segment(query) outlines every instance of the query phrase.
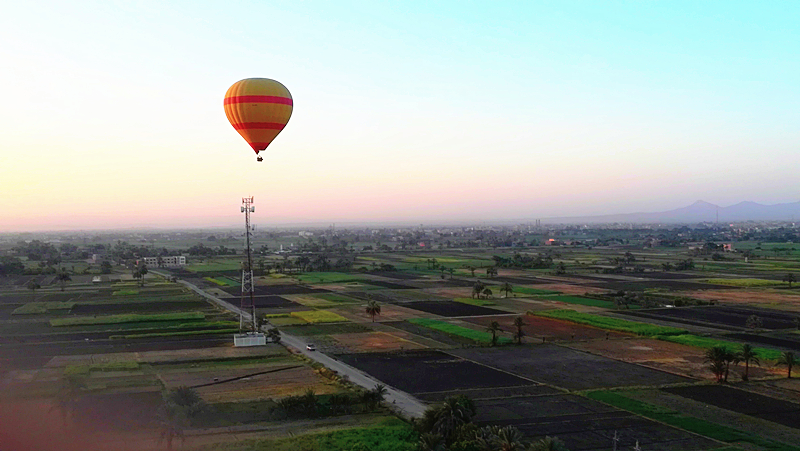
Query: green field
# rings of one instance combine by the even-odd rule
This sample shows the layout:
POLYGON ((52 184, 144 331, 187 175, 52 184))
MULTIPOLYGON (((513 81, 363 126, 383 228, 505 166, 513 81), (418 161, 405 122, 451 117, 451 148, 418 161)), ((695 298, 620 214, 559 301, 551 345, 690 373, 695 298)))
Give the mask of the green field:
POLYGON ((194 272, 213 272, 228 271, 241 270, 242 266, 241 261, 229 260, 225 261, 218 261, 189 265, 185 267, 186 270, 194 272))
POLYGON ((562 292, 551 290, 539 289, 527 287, 517 286, 513 286, 513 292, 522 294, 531 295, 560 295, 562 292))
POLYGON ((774 280, 751 278, 729 279, 719 278, 704 279, 701 281, 712 284, 733 286, 738 287, 766 287, 780 285, 784 285, 787 283, 776 280, 774 280))
POLYGON ((567 303, 606 308, 612 309, 615 308, 615 304, 610 301, 588 298, 579 296, 565 295, 549 295, 545 296, 538 296, 538 298, 567 303))
POLYGON ((410 424, 396 418, 387 418, 374 425, 359 428, 343 429, 297 436, 280 439, 266 439, 242 441, 231 443, 210 445, 200 448, 205 451, 295 451, 301 450, 318 451, 359 451, 363 450, 378 451, 413 451, 417 450, 418 435, 410 424))
POLYGON ((686 334, 687 330, 665 326, 659 326, 598 315, 583 313, 571 310, 547 310, 536 312, 528 312, 529 314, 551 318, 564 320, 596 327, 603 329, 629 333, 646 336, 669 335, 677 335, 686 334))
POLYGON ((12 315, 44 314, 55 311, 68 311, 75 305, 74 301, 59 302, 55 301, 53 302, 32 302, 18 307, 12 311, 12 315))
POLYGON ((293 327, 285 327, 282 330, 290 334, 309 336, 325 335, 351 333, 359 333, 370 332, 373 330, 361 324, 351 323, 339 323, 335 324, 320 324, 316 325, 312 324, 306 325, 301 325, 293 327))
MULTIPOLYGON (((695 347, 707 349, 718 346, 723 346, 731 350, 739 350, 743 346, 741 342, 728 341, 707 337, 703 337, 687 333, 678 335, 661 336, 657 337, 658 339, 695 347)), ((781 355, 781 351, 760 347, 753 347, 761 359, 778 360, 781 355)))
POLYGON ((292 312, 290 316, 298 318, 310 323, 344 322, 349 320, 335 313, 323 310, 313 310, 311 311, 306 311, 292 312))
POLYGON ((466 304, 474 305, 479 306, 492 306, 497 305, 495 302, 487 299, 463 298, 455 298, 454 301, 466 304))
POLYGON ((113 292, 112 293, 113 296, 134 296, 139 294, 139 290, 133 289, 121 289, 113 292))
POLYGON ((305 283, 340 283, 364 281, 365 277, 360 274, 354 274, 335 272, 310 272, 312 273, 307 273, 296 276, 299 281, 305 283))
POLYGON ((176 313, 148 314, 128 314, 87 317, 59 318, 50 320, 50 325, 54 327, 94 325, 102 325, 126 323, 169 321, 181 320, 186 321, 201 321, 205 319, 205 314, 201 312, 180 312, 176 313))
POLYGON ((591 399, 597 400, 621 409, 625 410, 701 435, 731 444, 750 443, 767 450, 780 451, 800 451, 800 448, 765 439, 749 433, 726 426, 699 419, 676 411, 649 404, 623 396, 621 393, 609 391, 595 391, 585 394, 591 399))
MULTIPOLYGON (((460 337, 469 339, 479 343, 491 343, 492 334, 488 332, 475 330, 438 320, 422 318, 416 318, 407 320, 410 323, 436 330, 460 337)), ((498 337, 498 343, 503 344, 511 343, 513 341, 506 337, 498 337)))
POLYGON ((228 278, 220 276, 221 277, 203 277, 203 279, 209 282, 219 286, 230 287, 236 287, 241 285, 241 283, 228 278))

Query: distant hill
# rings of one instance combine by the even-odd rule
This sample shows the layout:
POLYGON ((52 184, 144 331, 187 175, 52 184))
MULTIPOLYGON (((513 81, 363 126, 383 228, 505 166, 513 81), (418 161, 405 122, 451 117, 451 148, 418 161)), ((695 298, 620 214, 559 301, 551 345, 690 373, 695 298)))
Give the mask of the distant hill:
POLYGON ((726 207, 722 207, 700 200, 688 206, 668 211, 646 213, 644 212, 582 217, 567 217, 542 219, 543 223, 666 223, 686 223, 715 222, 718 218, 720 222, 746 221, 750 220, 759 221, 781 220, 788 221, 794 218, 800 221, 800 202, 765 205, 747 201, 726 207))

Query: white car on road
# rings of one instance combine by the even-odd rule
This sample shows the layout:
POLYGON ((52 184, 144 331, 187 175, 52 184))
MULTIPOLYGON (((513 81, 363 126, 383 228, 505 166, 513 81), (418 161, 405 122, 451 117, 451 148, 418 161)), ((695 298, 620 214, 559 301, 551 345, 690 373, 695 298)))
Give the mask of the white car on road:
POLYGON ((316 348, 314 344, 309 343, 309 344, 306 345, 306 349, 309 351, 316 351, 316 348))

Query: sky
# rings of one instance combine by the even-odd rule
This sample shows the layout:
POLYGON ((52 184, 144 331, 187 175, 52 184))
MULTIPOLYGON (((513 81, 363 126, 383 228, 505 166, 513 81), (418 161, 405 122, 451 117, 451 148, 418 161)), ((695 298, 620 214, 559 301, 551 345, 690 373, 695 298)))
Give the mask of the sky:
POLYGON ((254 195, 256 224, 318 223, 491 221, 663 210, 681 207, 700 199, 724 206, 747 200, 770 204, 797 201, 800 140, 800 2, 670 1, 383 2, 379 1, 191 1, 33 1, 0 4, 0 231, 223 226, 241 223, 241 197, 254 195), (226 120, 221 99, 231 84, 250 77, 273 78, 291 90, 295 108, 290 122, 257 163, 253 152, 226 120))

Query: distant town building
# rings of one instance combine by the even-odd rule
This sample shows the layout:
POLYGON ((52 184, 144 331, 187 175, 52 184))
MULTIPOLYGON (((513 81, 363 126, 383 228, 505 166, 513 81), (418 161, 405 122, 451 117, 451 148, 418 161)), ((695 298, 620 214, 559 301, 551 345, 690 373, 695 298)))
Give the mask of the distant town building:
POLYGON ((186 265, 186 256, 168 256, 166 257, 144 257, 139 260, 137 260, 137 264, 144 264, 149 267, 175 267, 182 266, 186 265))

